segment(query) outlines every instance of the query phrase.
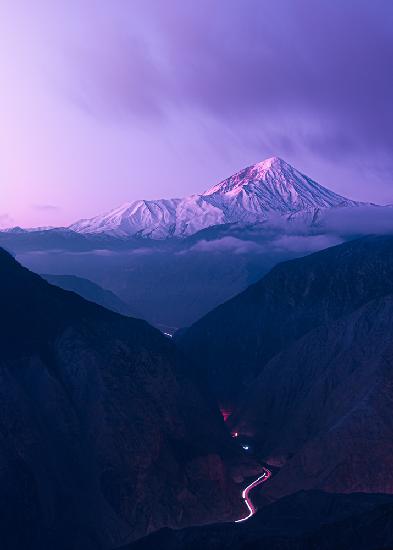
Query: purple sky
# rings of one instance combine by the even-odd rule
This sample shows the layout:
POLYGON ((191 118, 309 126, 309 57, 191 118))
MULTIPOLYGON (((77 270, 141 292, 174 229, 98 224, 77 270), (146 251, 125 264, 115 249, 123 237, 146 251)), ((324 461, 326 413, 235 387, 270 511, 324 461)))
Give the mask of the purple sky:
POLYGON ((99 213, 132 199, 181 196, 202 191, 240 168, 276 154, 329 188, 357 199, 384 203, 393 202, 393 0, 34 0, 2 0, 0 8, 0 64, 2 75, 0 91, 1 149, 0 178, 1 192, 0 225, 60 225, 99 213))

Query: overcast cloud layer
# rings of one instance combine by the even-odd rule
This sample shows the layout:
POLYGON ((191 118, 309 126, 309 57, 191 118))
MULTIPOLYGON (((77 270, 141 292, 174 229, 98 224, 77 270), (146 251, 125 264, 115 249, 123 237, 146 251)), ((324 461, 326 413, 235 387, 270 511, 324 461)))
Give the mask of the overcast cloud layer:
POLYGON ((65 224, 103 211, 132 199, 179 196, 202 191, 242 167, 277 154, 324 185, 354 198, 384 203, 393 201, 393 99, 393 2, 386 0, 203 0, 142 0, 66 0, 3 0, 0 9, 0 66, 3 78, 0 99, 2 161, 0 165, 1 213, 0 223, 11 219, 21 225, 65 224))

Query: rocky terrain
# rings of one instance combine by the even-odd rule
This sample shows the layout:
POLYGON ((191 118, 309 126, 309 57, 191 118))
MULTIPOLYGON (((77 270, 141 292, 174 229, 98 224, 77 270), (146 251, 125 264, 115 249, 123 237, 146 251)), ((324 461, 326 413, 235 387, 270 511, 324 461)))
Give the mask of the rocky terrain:
POLYGON ((232 405, 262 371, 269 360, 317 326, 323 326, 357 309, 370 300, 393 293, 393 236, 378 236, 359 239, 301 258, 279 264, 259 281, 231 300, 216 308, 177 337, 178 345, 194 358, 202 376, 206 378, 211 391, 218 401, 232 405))
POLYGON ((39 550, 48 548, 86 550, 116 548, 163 526, 181 526, 235 518, 243 511, 239 488, 233 481, 223 461, 231 462, 237 454, 218 414, 200 395, 185 373, 185 364, 170 341, 144 322, 116 314, 48 283, 19 265, 8 253, 0 250, 0 303, 3 320, 1 333, 0 388, 0 520, 1 546, 6 550, 25 548, 39 550))
POLYGON ((266 486, 263 492, 265 496, 275 498, 304 489, 318 489, 335 492, 350 492, 393 493, 393 418, 391 412, 393 398, 393 294, 369 302, 352 313, 310 332, 271 360, 254 382, 252 388, 241 399, 241 404, 229 421, 235 430, 252 438, 258 456, 269 463, 280 467, 280 471, 266 486))
POLYGON ((184 550, 198 550, 202 548, 209 550, 385 550, 393 549, 393 497, 384 495, 365 495, 360 493, 351 495, 331 494, 314 491, 298 493, 280 500, 266 507, 246 524, 237 524, 213 525, 205 527, 184 529, 175 531, 166 529, 153 534, 121 550, 184 550))
POLYGON ((261 461, 280 469, 262 491, 267 502, 303 490, 315 489, 334 492, 348 492, 393 493, 393 422, 391 413, 393 398, 393 236, 364 238, 277 266, 257 284, 217 309, 177 337, 179 344, 195 361, 195 369, 206 383, 210 393, 230 415, 227 421, 228 427, 250 445, 261 461))
POLYGON ((130 306, 124 302, 112 292, 103 288, 89 280, 84 278, 71 275, 59 275, 41 274, 41 277, 48 281, 48 282, 65 290, 75 292, 85 299, 100 305, 106 308, 126 316, 132 316, 137 317, 138 315, 132 311, 130 306))
POLYGON ((245 170, 209 190, 198 203, 218 208, 224 217, 197 233, 180 232, 183 239, 156 240, 159 234, 119 234, 115 232, 60 229, 3 232, 0 241, 45 275, 54 286, 21 266, 11 255, 0 249, 0 303, 4 321, 1 333, 0 390, 0 528, 5 549, 113 550, 120 548, 258 548, 285 549, 356 548, 372 550, 371 533, 381 527, 380 548, 391 542, 392 501, 386 495, 393 494, 393 423, 390 416, 393 402, 393 236, 362 237, 276 266, 261 279, 190 326, 176 333, 173 343, 143 321, 117 314, 134 312, 151 320, 162 330, 174 331, 176 321, 194 318, 263 274, 277 259, 303 255, 314 237, 319 249, 325 241, 318 228, 321 210, 361 207, 327 191, 275 158, 245 170), (241 490, 259 474, 264 463, 275 474, 251 493, 259 514, 240 526, 231 524, 245 513, 241 490), (275 227, 262 218, 273 210, 286 221, 275 227), (291 237, 302 244, 286 248, 288 226, 299 228, 291 237), (218 405, 227 417, 225 427, 218 405), (160 319, 175 323, 168 328, 160 319))

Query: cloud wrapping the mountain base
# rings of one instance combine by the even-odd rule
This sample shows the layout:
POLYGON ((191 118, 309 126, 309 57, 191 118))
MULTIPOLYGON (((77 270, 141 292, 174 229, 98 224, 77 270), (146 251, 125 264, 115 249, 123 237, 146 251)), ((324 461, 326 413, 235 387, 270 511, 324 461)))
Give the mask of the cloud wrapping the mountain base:
POLYGON ((214 240, 202 240, 190 248, 189 251, 198 252, 231 252, 236 254, 251 253, 263 253, 264 247, 256 242, 239 239, 235 237, 227 236, 222 238, 214 240))
POLYGON ((219 253, 246 254, 258 254, 274 252, 274 251, 304 253, 312 252, 341 243, 343 239, 329 235, 282 235, 276 239, 268 240, 263 244, 255 241, 245 240, 229 236, 214 240, 202 240, 188 250, 188 252, 219 253))
POLYGON ((383 207, 375 206, 363 206, 365 207, 352 208, 332 209, 325 212, 321 223, 321 227, 325 232, 343 235, 360 234, 358 235, 373 234, 384 234, 393 232, 393 206, 387 206, 383 207))
POLYGON ((308 223, 300 218, 291 221, 275 218, 269 227, 274 228, 282 234, 278 238, 272 240, 269 247, 281 251, 287 251, 299 253, 309 253, 339 244, 349 237, 362 236, 372 234, 388 234, 393 233, 393 207, 389 206, 384 207, 376 206, 363 206, 354 208, 335 208, 326 210, 322 215, 320 221, 316 226, 310 227, 308 223))
POLYGON ((273 241, 270 248, 276 249, 278 251, 283 251, 299 253, 310 253, 343 243, 343 239, 332 235, 311 235, 307 236, 301 235, 284 235, 273 241))
MULTIPOLYGON (((252 232, 244 228, 244 233, 249 238, 245 239, 228 235, 212 240, 200 240, 190 248, 182 252, 182 254, 189 252, 246 254, 258 254, 274 252, 309 253, 339 244, 348 237, 372 234, 386 234, 393 233, 393 207, 366 206, 353 208, 338 208, 326 210, 317 225, 311 226, 307 219, 296 218, 292 220, 278 216, 274 216, 265 224, 254 228, 252 232)), ((235 225, 229 231, 235 230, 235 225)))

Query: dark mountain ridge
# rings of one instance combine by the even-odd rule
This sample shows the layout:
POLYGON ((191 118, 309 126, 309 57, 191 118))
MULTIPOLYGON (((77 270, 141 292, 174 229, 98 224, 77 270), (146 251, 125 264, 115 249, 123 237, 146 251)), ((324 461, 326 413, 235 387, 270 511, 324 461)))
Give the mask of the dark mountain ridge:
POLYGON ((84 278, 71 275, 61 275, 41 274, 42 279, 43 278, 51 284, 76 293, 83 297, 84 299, 95 303, 123 315, 137 317, 136 313, 132 311, 130 306, 124 302, 115 294, 109 290, 103 288, 89 280, 84 278))
POLYGON ((180 347, 194 358, 202 376, 206 377, 212 393, 218 400, 232 405, 241 393, 262 370, 265 364, 280 351, 317 326, 323 325, 356 309, 370 300, 393 292, 393 236, 370 236, 333 247, 304 257, 279 264, 259 281, 232 299, 218 307, 175 337, 180 347))
POLYGON ((264 496, 274 498, 303 489, 318 489, 336 492, 378 492, 393 493, 393 418, 391 412, 393 400, 393 294, 371 301, 346 316, 313 330, 277 355, 268 363, 254 382, 252 388, 242 396, 240 405, 229 421, 234 430, 252 437, 259 456, 270 464, 280 465, 280 470, 264 490, 264 496))
POLYGON ((279 265, 259 282, 237 297, 218 308, 177 337, 180 345, 194 360, 194 368, 205 380, 212 396, 231 413, 227 422, 232 431, 239 434, 241 441, 248 441, 260 460, 279 469, 262 491, 267 502, 304 489, 315 489, 334 492, 348 492, 393 493, 393 418, 391 413, 393 401, 393 236, 364 238, 279 265))
POLYGON ((193 527, 174 531, 169 529, 161 530, 121 550, 184 550, 198 550, 202 548, 209 550, 370 550, 391 549, 393 544, 393 496, 355 494, 349 495, 329 494, 318 491, 302 491, 267 506, 250 521, 240 525, 213 525, 197 528, 193 527))
POLYGON ((183 360, 170 341, 143 321, 124 317, 85 300, 74 293, 53 286, 21 266, 5 251, 0 250, 0 303, 2 315, 0 375, 0 518, 1 546, 6 550, 27 549, 97 550, 117 547, 165 525, 179 526, 235 518, 244 512, 239 489, 233 482, 222 457, 234 458, 236 454, 219 415, 200 395, 186 375, 183 360))

